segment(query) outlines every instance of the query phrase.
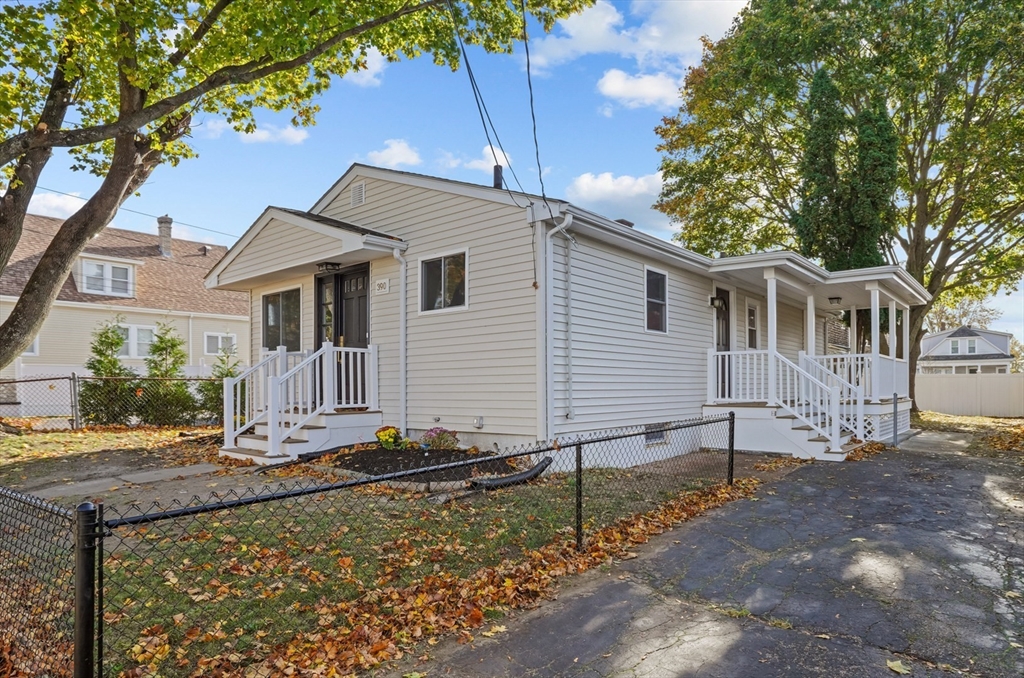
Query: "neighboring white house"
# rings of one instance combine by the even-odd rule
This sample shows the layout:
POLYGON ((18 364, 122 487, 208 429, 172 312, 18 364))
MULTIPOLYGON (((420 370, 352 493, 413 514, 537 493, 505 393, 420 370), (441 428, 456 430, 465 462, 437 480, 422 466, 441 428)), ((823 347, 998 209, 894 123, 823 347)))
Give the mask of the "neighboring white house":
MULTIPOLYGON (((32 345, 17 361, 0 371, 0 416, 40 416, 70 409, 70 397, 60 396, 67 402, 25 397, 10 380, 88 373, 84 366, 89 357, 92 334, 101 324, 119 317, 126 340, 122 350, 123 363, 144 374, 144 360, 159 322, 171 325, 185 341, 189 360, 186 373, 192 376, 207 374, 221 349, 247 340, 249 334, 248 297, 243 293, 207 289, 203 283, 206 273, 226 253, 226 248, 171 237, 172 219, 163 216, 160 220, 158 236, 108 227, 91 240, 77 260, 32 345)), ((63 222, 56 218, 26 215, 22 235, 10 261, 0 278, 0 322, 7 318, 42 255, 63 222)), ((242 351, 241 360, 247 364, 248 351, 242 351)))
POLYGON ((925 335, 922 339, 922 347, 916 371, 922 374, 1009 374, 1014 357, 1010 353, 1010 345, 1011 333, 962 326, 954 330, 925 335))
POLYGON ((880 355, 879 322, 872 322, 872 352, 861 355, 826 353, 825 321, 853 308, 890 309, 890 347, 906 346, 908 308, 926 302, 929 294, 901 268, 895 266, 831 273, 790 251, 711 259, 563 201, 404 172, 354 165, 308 212, 269 206, 207 277, 209 288, 249 293, 251 302, 250 369, 229 392, 225 453, 266 462, 370 438, 380 424, 395 424, 413 437, 435 425, 457 430, 464 441, 483 446, 531 443, 621 426, 650 424, 736 409, 738 448, 837 459, 850 436, 889 439, 896 392, 897 430, 909 430, 907 355, 880 355))

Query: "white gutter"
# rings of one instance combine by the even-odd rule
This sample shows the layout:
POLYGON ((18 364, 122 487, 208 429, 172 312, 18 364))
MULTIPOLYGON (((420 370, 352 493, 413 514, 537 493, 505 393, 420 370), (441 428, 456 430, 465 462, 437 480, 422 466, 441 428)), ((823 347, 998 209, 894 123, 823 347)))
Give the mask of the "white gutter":
POLYGON ((554 276, 553 253, 553 239, 555 235, 562 233, 573 224, 573 214, 566 213, 562 221, 545 234, 544 258, 545 262, 544 288, 545 294, 545 378, 546 396, 545 439, 549 440, 554 437, 554 317, 553 282, 554 276))
POLYGON ((393 256, 400 264, 399 321, 399 387, 400 391, 399 398, 400 402, 399 427, 403 435, 408 435, 406 430, 407 424, 407 296, 407 269, 406 260, 402 255, 402 248, 395 247, 392 251, 393 256))

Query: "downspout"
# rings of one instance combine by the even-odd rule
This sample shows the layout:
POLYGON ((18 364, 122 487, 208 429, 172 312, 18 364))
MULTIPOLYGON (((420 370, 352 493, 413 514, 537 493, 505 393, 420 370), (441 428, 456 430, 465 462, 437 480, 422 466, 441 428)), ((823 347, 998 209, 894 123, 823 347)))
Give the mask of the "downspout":
POLYGON ((562 233, 571 226, 573 219, 572 214, 566 214, 563 221, 545 234, 545 321, 546 337, 545 354, 546 418, 545 425, 546 438, 550 440, 554 437, 554 320, 553 281, 554 275, 553 252, 553 237, 557 234, 562 233))
POLYGON ((400 409, 399 416, 399 427, 403 435, 408 435, 407 429, 407 269, 406 260, 396 247, 393 251, 393 258, 398 261, 400 266, 399 319, 399 392, 400 409))

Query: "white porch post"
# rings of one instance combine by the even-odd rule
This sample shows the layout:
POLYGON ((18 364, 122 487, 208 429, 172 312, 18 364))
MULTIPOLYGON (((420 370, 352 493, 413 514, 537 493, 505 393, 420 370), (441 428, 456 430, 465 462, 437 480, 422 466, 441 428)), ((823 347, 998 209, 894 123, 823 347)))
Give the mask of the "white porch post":
POLYGON ((769 406, 777 405, 776 392, 776 365, 777 343, 777 283, 774 268, 765 270, 765 276, 767 280, 767 310, 768 332, 768 402, 769 406))
POLYGON ((338 364, 334 350, 333 342, 324 342, 321 347, 322 352, 321 359, 321 374, 323 394, 323 407, 326 412, 333 412, 337 407, 337 394, 338 394, 336 381, 338 364))
POLYGON ((889 317, 889 355, 892 365, 892 381, 891 388, 888 393, 894 393, 898 390, 897 387, 898 380, 897 375, 897 370, 898 366, 896 360, 897 355, 896 306, 896 301, 890 298, 888 307, 889 317))
POLYGON ((287 347, 283 345, 277 347, 278 361, 278 370, 277 375, 279 376, 283 375, 288 371, 287 362, 287 347))
POLYGON ((707 402, 712 405, 717 399, 717 377, 718 367, 716 353, 716 349, 713 347, 708 349, 708 354, 707 363, 708 367, 707 372, 707 402))
POLYGON ((806 298, 806 311, 805 309, 806 323, 805 352, 810 356, 816 355, 816 313, 814 296, 809 294, 806 298))
POLYGON ((235 378, 227 377, 222 380, 223 394, 223 414, 224 444, 225 448, 231 448, 235 446, 235 412, 237 407, 234 398, 234 392, 235 378))
POLYGON ((850 343, 850 354, 857 354, 857 306, 851 306, 850 313, 850 330, 851 334, 850 343))
POLYGON ((882 387, 881 381, 880 358, 880 352, 879 348, 880 340, 880 306, 879 289, 875 287, 870 289, 871 305, 871 362, 872 400, 877 403, 880 399, 880 394, 882 387))

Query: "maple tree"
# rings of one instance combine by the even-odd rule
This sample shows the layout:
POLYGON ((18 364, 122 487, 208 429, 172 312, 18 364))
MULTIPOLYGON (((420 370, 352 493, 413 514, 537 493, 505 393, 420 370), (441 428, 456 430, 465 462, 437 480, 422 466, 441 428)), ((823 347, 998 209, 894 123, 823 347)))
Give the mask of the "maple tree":
MULTIPOLYGON (((1024 271, 1024 33, 1024 5, 993 0, 755 0, 743 9, 727 34, 717 42, 705 40, 702 62, 687 73, 679 114, 665 119, 660 128, 664 188, 657 206, 679 225, 678 240, 703 254, 737 254, 796 246, 793 218, 801 209, 800 163, 806 149, 808 94, 815 72, 826 67, 838 90, 843 111, 852 118, 882 101, 898 140, 897 192, 890 205, 897 219, 893 247, 885 253, 889 263, 899 263, 934 296, 953 290, 983 295, 1017 286, 1024 271)), ((913 381, 928 304, 910 312, 910 374, 913 381)), ((841 131, 837 153, 852 160, 857 136, 850 126, 841 131)))
POLYGON ((20 239, 28 205, 54 149, 69 149, 75 168, 89 170, 104 178, 98 190, 64 223, 37 263, 11 314, 0 325, 0 368, 25 351, 38 331, 85 243, 109 223, 120 205, 146 182, 157 167, 195 156, 188 139, 195 115, 221 117, 240 132, 256 130, 256 110, 291 111, 293 125, 311 125, 318 110, 317 98, 336 79, 366 68, 368 55, 376 51, 390 61, 429 54, 437 65, 459 66, 459 48, 456 35, 491 52, 509 52, 524 32, 524 14, 532 15, 548 31, 556 20, 591 5, 593 0, 125 0, 42 0, 30 3, 5 3, 0 11, 0 166, 8 182, 0 201, 0 275, 5 270, 20 239))

